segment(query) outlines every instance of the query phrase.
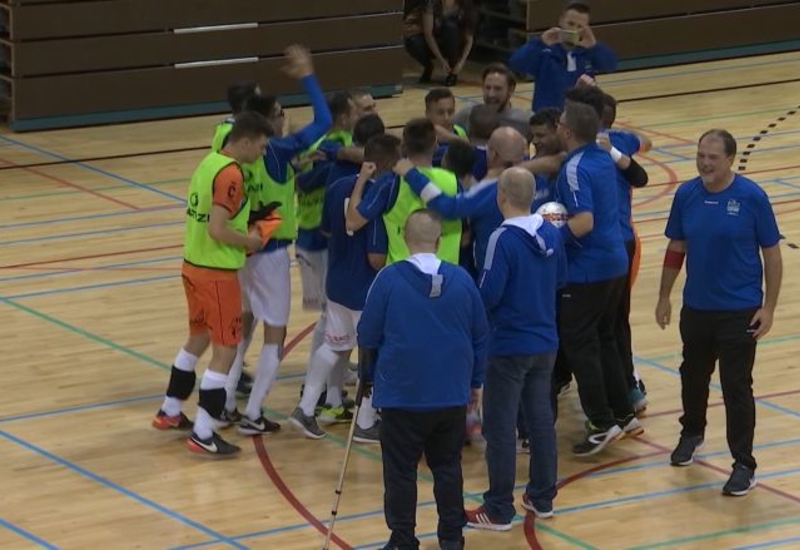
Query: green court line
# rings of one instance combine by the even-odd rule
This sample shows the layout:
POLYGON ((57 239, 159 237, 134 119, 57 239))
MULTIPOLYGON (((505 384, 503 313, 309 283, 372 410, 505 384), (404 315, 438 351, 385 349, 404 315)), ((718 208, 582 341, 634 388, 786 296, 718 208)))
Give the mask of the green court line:
MULTIPOLYGON (((758 347, 770 346, 790 341, 794 341, 800 339, 800 333, 791 334, 770 338, 766 338, 758 342, 758 347)), ((681 349, 677 349, 675 352, 662 354, 657 356, 645 357, 646 360, 656 362, 663 362, 664 360, 676 358, 681 359, 681 349)))
POLYGON ((764 523, 740 526, 728 529, 673 539, 656 543, 630 547, 626 550, 647 550, 667 547, 680 544, 712 539, 742 533, 758 531, 775 527, 800 523, 800 517, 794 517, 785 519, 772 521, 764 523))
MULTIPOLYGON (((42 320, 53 324, 69 332, 73 333, 142 361, 165 371, 171 370, 171 366, 125 346, 116 343, 109 339, 95 334, 7 298, 0 297, 0 301, 12 307, 42 320)), ((585 550, 596 550, 596 548, 573 537, 549 527, 536 526, 539 529, 585 550)), ((380 454, 358 446, 352 446, 353 451, 374 461, 381 462, 380 454)), ((327 439, 341 447, 346 447, 346 441, 342 438, 328 432, 327 439)), ((286 420, 288 416, 280 412, 265 408, 268 414, 286 420)), ((481 497, 465 493, 465 499, 479 503, 483 502, 481 497)), ((432 483, 432 477, 420 471, 418 477, 423 480, 432 483)), ((524 521, 524 517, 518 515, 515 519, 524 521)))
POLYGON ((701 122, 714 120, 738 118, 747 116, 774 113, 784 113, 789 110, 791 110, 793 106, 787 106, 789 107, 776 108, 732 114, 728 114, 695 118, 680 120, 674 120, 669 122, 652 124, 645 126, 641 126, 643 129, 677 125, 696 122, 701 122))
MULTIPOLYGON (((56 191, 33 194, 21 195, 9 195, 0 197, 0 201, 22 200, 40 198, 47 198, 55 196, 81 194, 86 192, 81 190, 65 190, 61 191, 56 191)), ((174 184, 181 182, 189 184, 187 178, 176 179, 152 182, 143 184, 150 186, 158 186, 174 184)), ((128 189, 131 187, 125 183, 118 185, 112 185, 101 187, 91 189, 98 192, 103 191, 123 189, 128 189)))

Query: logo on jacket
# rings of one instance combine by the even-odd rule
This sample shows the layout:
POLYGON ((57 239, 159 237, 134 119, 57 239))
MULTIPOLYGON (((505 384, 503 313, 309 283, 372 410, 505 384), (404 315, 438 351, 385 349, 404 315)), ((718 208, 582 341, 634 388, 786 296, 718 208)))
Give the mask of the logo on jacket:
POLYGON ((731 216, 738 216, 740 211, 740 203, 734 199, 730 199, 727 203, 727 214, 731 216))

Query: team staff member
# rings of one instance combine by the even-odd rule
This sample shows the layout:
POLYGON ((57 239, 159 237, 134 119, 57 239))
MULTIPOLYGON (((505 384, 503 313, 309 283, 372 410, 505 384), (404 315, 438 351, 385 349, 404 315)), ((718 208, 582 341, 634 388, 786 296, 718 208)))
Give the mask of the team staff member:
POLYGON ((481 507, 467 512, 468 522, 471 527, 493 530, 510 530, 514 516, 513 493, 516 469, 516 418, 521 405, 525 417, 531 444, 528 485, 522 499, 523 506, 541 518, 552 517, 557 477, 557 458, 555 424, 550 400, 551 382, 558 345, 556 314, 556 290, 566 282, 566 254, 559 231, 539 215, 529 213, 536 189, 533 174, 521 168, 509 168, 499 178, 496 200, 504 218, 503 224, 492 234, 480 282, 480 291, 489 316, 491 329, 490 353, 483 396, 483 434, 486 441, 486 459, 489 476, 489 487, 481 507))
POLYGON ((569 102, 559 121, 558 134, 563 147, 569 154, 558 176, 557 192, 571 217, 561 229, 567 249, 568 263, 568 285, 560 291, 559 323, 561 350, 576 379, 583 409, 588 418, 586 438, 572 448, 577 456, 587 456, 598 452, 622 435, 623 430, 642 430, 633 414, 616 340, 616 318, 627 270, 627 259, 619 226, 615 167, 610 155, 596 144, 600 116, 586 104, 569 102))
POLYGON ((663 330, 671 321, 670 293, 686 257, 687 271, 680 322, 680 331, 683 344, 683 362, 680 368, 683 409, 681 438, 670 458, 674 466, 687 466, 693 462, 694 453, 703 445, 710 378, 718 358, 727 424, 727 441, 734 460, 731 476, 723 488, 723 495, 744 496, 755 484, 756 462, 752 454, 756 415, 752 386, 752 373, 758 340, 770 331, 781 285, 782 261, 779 245, 780 235, 768 197, 758 184, 732 171, 737 142, 728 131, 715 129, 702 134, 698 144, 697 165, 699 176, 681 185, 675 195, 665 233, 670 240, 665 256, 655 320, 663 330), (762 273, 766 288, 762 292, 762 273))
POLYGON ((435 213, 419 209, 409 216, 403 234, 411 256, 383 269, 376 278, 368 294, 358 329, 358 345, 367 356, 377 356, 377 361, 360 359, 362 383, 374 384, 373 406, 382 410, 380 434, 385 489, 384 504, 386 523, 392 533, 387 549, 408 550, 420 547, 415 535, 415 521, 417 502, 417 467, 423 451, 434 478, 434 490, 439 518, 437 533, 440 549, 459 550, 464 547, 462 530, 466 523, 464 507, 461 453, 464 442, 467 405, 483 382, 488 334, 486 314, 475 284, 464 269, 435 257, 442 233, 442 225, 435 213))
POLYGON ((189 449, 198 454, 228 456, 239 452, 240 448, 225 441, 215 433, 213 419, 222 417, 225 401, 225 386, 241 335, 241 294, 237 272, 244 266, 246 251, 260 249, 263 241, 256 231, 248 232, 247 227, 250 214, 250 204, 244 190, 244 182, 240 163, 252 163, 261 155, 267 142, 268 125, 262 116, 247 112, 236 118, 222 152, 211 152, 203 160, 193 174, 188 193, 182 275, 189 311, 189 338, 174 360, 164 402, 151 424, 158 429, 192 429, 192 424, 181 410, 182 404, 192 393, 196 379, 195 369, 199 358, 211 343, 213 351, 211 361, 201 380, 196 422, 187 443, 189 449))

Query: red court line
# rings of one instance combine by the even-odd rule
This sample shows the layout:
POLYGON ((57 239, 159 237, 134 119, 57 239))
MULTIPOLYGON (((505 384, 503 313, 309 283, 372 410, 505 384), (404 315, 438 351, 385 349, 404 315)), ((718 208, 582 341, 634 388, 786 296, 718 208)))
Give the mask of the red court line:
POLYGON ((183 244, 170 245, 120 251, 94 254, 61 258, 24 263, 0 266, 0 269, 7 269, 22 268, 41 265, 84 260, 117 256, 139 253, 152 252, 171 249, 182 248, 183 244))
MULTIPOLYGON (((765 484, 759 480, 757 487, 782 497, 795 503, 800 504, 800 497, 765 484)), ((723 468, 721 468, 702 459, 695 458, 694 462, 706 468, 729 476, 730 472, 723 468)), ((659 450, 664 453, 670 452, 672 450, 659 444, 642 438, 643 437, 635 437, 634 439, 645 445, 659 450)))
MULTIPOLYGON (((758 395, 754 395, 754 399, 761 400, 800 394, 800 389, 793 389, 795 390, 789 390, 758 395)), ((683 408, 679 409, 676 409, 661 411, 652 414, 648 413, 643 417, 648 418, 678 414, 683 412, 683 408)), ((724 402, 722 401, 707 404, 709 408, 723 406, 724 402)))
POLYGON ((617 122, 618 125, 624 127, 628 129, 647 134, 647 133, 658 136, 677 141, 686 144, 695 146, 696 142, 682 137, 662 132, 636 126, 626 123, 621 122, 617 122))
POLYGON ((67 187, 73 188, 94 196, 134 210, 140 210, 140 207, 90 189, 55 176, 50 175, 30 167, 26 167, 0 157, 0 162, 10 166, 19 168, 25 171, 53 181, 67 187))
MULTIPOLYGON (((315 516, 309 510, 294 494, 284 481, 274 466, 270 458, 262 437, 256 436, 252 438, 256 453, 265 472, 275 487, 285 499, 303 518, 323 535, 327 535, 327 527, 315 516)), ((284 346, 284 358, 309 334, 313 331, 316 323, 312 323, 293 338, 284 346)), ((333 533, 331 540, 343 550, 352 550, 352 546, 333 533)))
POLYGON ((651 187, 663 187, 659 192, 654 195, 632 204, 632 208, 638 208, 646 204, 657 200, 669 194, 670 192, 680 181, 678 176, 674 169, 665 163, 643 154, 639 154, 640 157, 652 163, 666 172, 667 175, 670 179, 666 183, 656 184, 651 187))

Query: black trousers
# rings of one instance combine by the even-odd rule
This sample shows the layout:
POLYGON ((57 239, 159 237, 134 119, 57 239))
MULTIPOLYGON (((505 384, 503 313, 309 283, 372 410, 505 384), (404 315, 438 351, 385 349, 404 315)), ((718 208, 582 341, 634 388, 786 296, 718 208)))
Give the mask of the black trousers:
POLYGON ((681 310, 680 331, 683 343, 683 362, 680 368, 682 388, 683 415, 680 420, 683 436, 703 436, 707 425, 706 416, 710 380, 717 360, 719 361, 720 378, 726 414, 727 440, 734 461, 752 469, 756 469, 756 462, 752 454, 756 418, 752 384, 752 373, 756 351, 756 342, 751 331, 750 322, 757 309, 734 311, 698 311, 685 306, 681 310))
POLYGON ((634 374, 634 367, 632 351, 632 337, 630 324, 631 298, 631 285, 633 260, 636 252, 636 241, 632 240, 625 243, 625 247, 628 255, 628 270, 617 316, 617 338, 619 353, 627 383, 629 388, 635 388, 637 383, 634 374))
POLYGON ((434 479, 434 493, 439 519, 437 533, 440 542, 456 543, 462 541, 462 532, 466 524, 463 495, 463 480, 461 464, 461 452, 464 444, 467 406, 461 406, 426 412, 418 412, 396 409, 382 409, 380 431, 385 491, 384 497, 385 517, 387 525, 391 531, 390 543, 400 550, 416 550, 420 545, 415 536, 417 497, 417 468, 423 452, 434 479))
MULTIPOLYGON (((444 18, 434 31, 434 36, 443 57, 447 60, 451 67, 460 60, 463 46, 463 31, 457 20, 450 18, 444 18)), ((404 44, 407 51, 423 68, 432 68, 435 61, 434 57, 425 39, 423 34, 416 34, 405 38, 404 44)))
POLYGON ((616 338, 616 319, 626 277, 622 276, 615 279, 579 284, 570 284, 560 291, 559 328, 563 358, 572 370, 576 380, 583 410, 592 424, 597 428, 606 430, 616 424, 627 422, 633 414, 616 338))

